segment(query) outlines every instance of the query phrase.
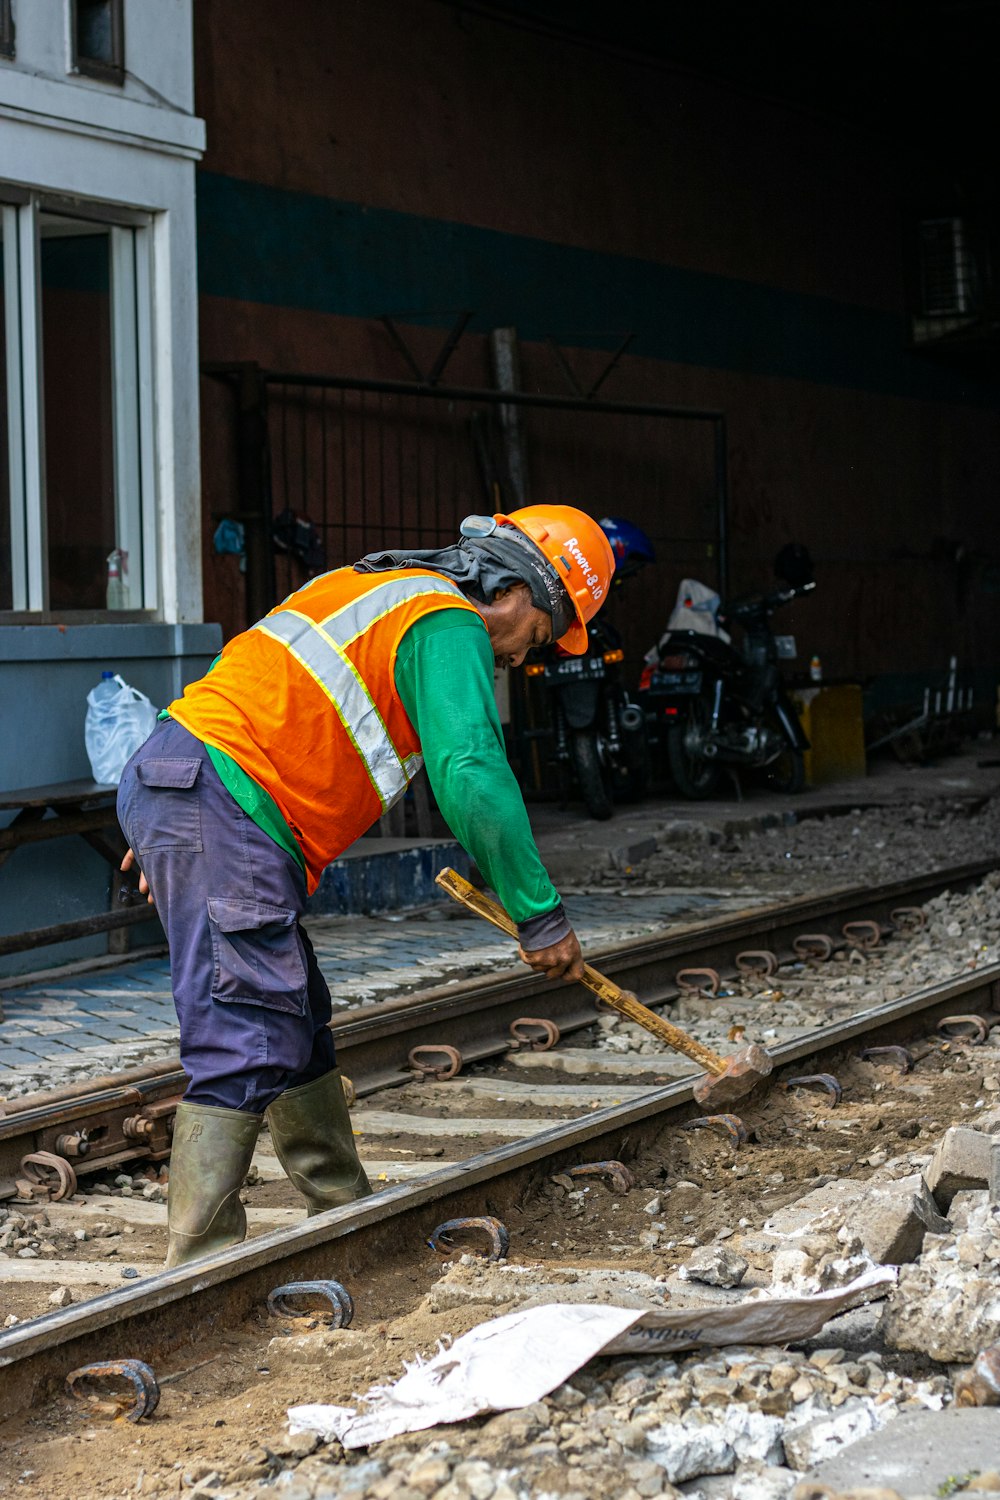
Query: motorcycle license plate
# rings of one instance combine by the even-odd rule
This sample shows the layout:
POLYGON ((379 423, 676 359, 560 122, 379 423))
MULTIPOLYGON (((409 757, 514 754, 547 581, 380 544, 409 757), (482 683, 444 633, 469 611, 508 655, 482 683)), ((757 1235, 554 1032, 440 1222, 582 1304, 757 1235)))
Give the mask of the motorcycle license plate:
POLYGON ((702 683, 702 674, 698 671, 680 671, 676 672, 659 672, 653 674, 650 685, 651 689, 662 693, 675 694, 694 694, 700 691, 702 683))
POLYGON ((544 678, 545 682, 576 682, 600 679, 605 676, 605 664, 602 657, 584 657, 568 659, 546 664, 544 678))

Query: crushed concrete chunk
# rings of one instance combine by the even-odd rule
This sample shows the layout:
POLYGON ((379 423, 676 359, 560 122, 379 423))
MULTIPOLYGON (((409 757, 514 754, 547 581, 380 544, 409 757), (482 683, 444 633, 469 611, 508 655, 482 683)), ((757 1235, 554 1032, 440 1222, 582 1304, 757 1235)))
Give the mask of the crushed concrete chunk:
POLYGON ((873 1186, 861 1199, 851 1215, 852 1224, 865 1250, 876 1263, 899 1265, 913 1261, 919 1255, 926 1233, 940 1234, 947 1231, 949 1225, 938 1213, 934 1199, 920 1174, 913 1174, 889 1183, 873 1186))
POLYGON ((873 1433, 895 1413, 887 1407, 878 1408, 872 1398, 862 1397, 847 1401, 838 1411, 817 1415, 784 1433, 785 1462, 794 1469, 805 1470, 832 1457, 845 1447, 873 1433))
POLYGON ((748 1268, 748 1261, 733 1251, 719 1245, 702 1247, 694 1252, 679 1272, 681 1278, 715 1286, 735 1287, 740 1284, 748 1268))
POLYGON ((939 1206, 946 1211, 958 1191, 987 1187, 990 1181, 991 1157, 994 1149, 1000 1149, 1000 1143, 995 1147, 993 1137, 981 1131, 962 1126, 948 1128, 939 1143, 926 1172, 927 1185, 939 1206))
POLYGON ((985 1347, 1000 1340, 1000 1281, 997 1276, 997 1264, 1000 1259, 1000 1210, 990 1205, 985 1192, 953 1200, 955 1234, 928 1236, 919 1263, 901 1268, 898 1285, 890 1295, 879 1330, 891 1347, 922 1352, 937 1360, 950 1363, 968 1363, 985 1347))
POLYGON ((705 1420, 704 1414, 695 1408, 682 1418, 670 1419, 647 1433, 646 1442, 649 1456, 662 1466, 669 1481, 675 1483, 708 1475, 733 1473, 738 1461, 757 1459, 769 1465, 780 1464, 782 1457, 781 1433, 783 1424, 780 1418, 751 1411, 742 1406, 730 1405, 710 1420, 705 1420))
POLYGON ((602 1268, 563 1269, 517 1265, 493 1265, 477 1259, 466 1265, 454 1265, 444 1272, 421 1303, 423 1310, 435 1313, 478 1305, 495 1308, 513 1305, 531 1307, 553 1303, 610 1302, 623 1307, 663 1307, 666 1296, 665 1286, 646 1273, 626 1269, 602 1268))
POLYGON ((878 1184, 853 1179, 837 1180, 823 1185, 772 1215, 765 1228, 778 1237, 782 1262, 775 1275, 777 1281, 805 1283, 811 1272, 807 1260, 819 1261, 824 1251, 811 1242, 828 1239, 847 1230, 860 1242, 860 1249, 877 1264, 900 1264, 913 1260, 919 1252, 926 1232, 941 1233, 949 1227, 937 1212, 937 1206, 919 1172, 878 1184))
POLYGON ((734 1477, 730 1493, 732 1500, 787 1500, 792 1476, 788 1468, 757 1464, 749 1464, 741 1467, 734 1477))

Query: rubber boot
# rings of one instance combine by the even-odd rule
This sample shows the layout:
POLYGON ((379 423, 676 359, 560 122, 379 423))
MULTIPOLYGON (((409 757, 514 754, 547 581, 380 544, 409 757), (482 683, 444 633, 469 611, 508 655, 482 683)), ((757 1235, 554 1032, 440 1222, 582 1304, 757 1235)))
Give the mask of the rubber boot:
POLYGON ((244 1241, 246 1231, 246 1216, 239 1194, 249 1167, 263 1116, 219 1107, 182 1102, 177 1108, 171 1150, 168 1201, 168 1243, 166 1267, 172 1267, 244 1241))
POLYGON ((318 1079, 285 1091, 268 1109, 267 1118, 274 1151, 288 1178, 306 1200, 310 1216, 370 1195, 372 1189, 357 1153, 339 1069, 335 1068, 318 1079))

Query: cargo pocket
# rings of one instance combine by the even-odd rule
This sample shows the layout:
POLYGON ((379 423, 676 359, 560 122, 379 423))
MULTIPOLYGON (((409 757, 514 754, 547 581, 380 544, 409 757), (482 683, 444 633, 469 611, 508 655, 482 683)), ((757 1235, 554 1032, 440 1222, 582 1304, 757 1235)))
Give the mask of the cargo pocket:
POLYGON ((305 1015, 307 1001, 307 976, 304 955, 297 929, 297 913, 293 910, 256 902, 210 897, 207 902, 214 959, 214 978, 212 998, 221 1002, 249 1004, 297 1015, 305 1015))
POLYGON ((153 850, 202 851, 201 813, 198 795, 195 787, 202 763, 198 758, 151 758, 136 763, 136 778, 149 794, 139 796, 133 800, 132 816, 140 829, 139 842, 133 845, 139 858, 153 850))

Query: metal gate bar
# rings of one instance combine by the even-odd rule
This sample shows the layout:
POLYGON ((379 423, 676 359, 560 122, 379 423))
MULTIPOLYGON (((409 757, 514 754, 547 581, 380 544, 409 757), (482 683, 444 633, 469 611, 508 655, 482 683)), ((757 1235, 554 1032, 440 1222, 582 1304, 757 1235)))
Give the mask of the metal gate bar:
MULTIPOLYGON (((280 371, 253 364, 208 364, 203 373, 228 380, 239 397, 237 518, 245 524, 247 626, 317 571, 350 563, 367 551, 402 547, 420 549, 453 543, 461 517, 475 511, 500 512, 529 500, 576 503, 593 515, 624 514, 653 532, 680 576, 708 576, 724 595, 729 564, 726 414, 715 409, 513 389, 433 383, 433 374, 416 381, 280 371), (292 551, 274 553, 275 520, 316 549, 306 570, 292 551), (710 439, 691 446, 681 434, 693 425, 710 439)), ((651 570, 630 584, 623 631, 627 656, 636 660, 664 628, 663 587, 651 570)), ((533 725, 538 710, 521 691, 512 695, 511 754, 522 783, 543 784, 533 725)), ((518 385, 538 379, 539 372, 530 367, 518 385)))

